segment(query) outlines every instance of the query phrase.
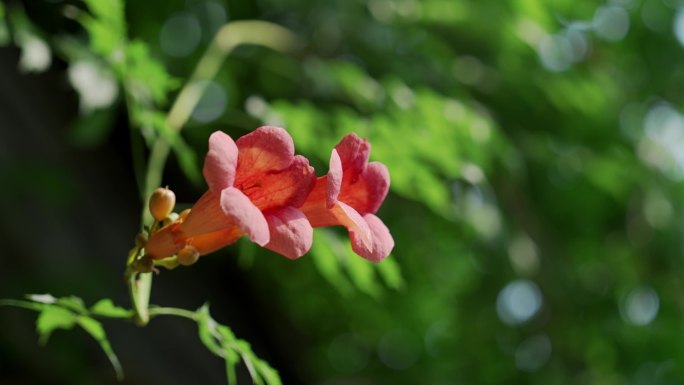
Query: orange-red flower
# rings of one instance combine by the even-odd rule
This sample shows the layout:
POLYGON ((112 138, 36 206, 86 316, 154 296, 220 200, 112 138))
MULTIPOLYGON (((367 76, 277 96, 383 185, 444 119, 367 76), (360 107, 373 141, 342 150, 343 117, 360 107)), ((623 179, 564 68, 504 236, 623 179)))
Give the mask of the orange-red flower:
POLYGON ((194 247, 202 256, 232 243, 245 234, 254 242, 292 259, 300 257, 310 249, 312 240, 312 226, 299 208, 304 202, 315 182, 315 174, 307 159, 294 153, 294 145, 290 136, 283 128, 264 126, 234 142, 230 137, 222 132, 214 132, 209 139, 209 150, 205 159, 203 174, 210 188, 197 202, 186 217, 168 225, 153 234, 146 244, 146 254, 155 259, 166 258, 189 246, 194 247))
POLYGON ((314 187, 301 208, 313 227, 341 225, 348 229, 354 252, 371 261, 378 262, 388 256, 394 246, 394 241, 388 229, 375 214, 386 197, 389 187, 389 174, 385 165, 378 162, 368 162, 370 151, 370 143, 354 134, 349 134, 333 149, 330 160, 330 166, 328 174, 317 179, 314 187))

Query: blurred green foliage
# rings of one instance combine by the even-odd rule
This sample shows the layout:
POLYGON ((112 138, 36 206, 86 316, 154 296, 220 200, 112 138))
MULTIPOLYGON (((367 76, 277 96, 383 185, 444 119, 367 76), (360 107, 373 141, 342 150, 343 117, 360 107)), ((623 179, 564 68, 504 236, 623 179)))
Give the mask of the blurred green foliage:
MULTIPOLYGON (((209 133, 220 128, 236 138, 262 124, 282 125, 292 134, 299 152, 311 158, 320 176, 326 172, 331 147, 347 132, 355 132, 372 142, 372 159, 386 163, 392 176, 391 193, 379 213, 397 242, 390 259, 374 266, 351 253, 344 233, 317 229, 311 254, 294 263, 241 243, 240 262, 251 279, 247 290, 268 303, 270 315, 283 325, 269 332, 282 344, 273 349, 296 357, 296 367, 288 368, 294 383, 487 384, 676 384, 684 381, 684 351, 680 343, 683 281, 684 181, 684 3, 678 0, 552 1, 341 0, 161 1, 127 2, 125 12, 112 1, 88 0, 89 14, 80 2, 54 1, 39 5, 11 2, 5 11, 15 35, 42 36, 69 67, 85 55, 114 74, 122 95, 83 113, 69 134, 79 146, 102 146, 116 120, 107 116, 127 105, 134 137, 170 139, 187 178, 199 175, 193 154, 203 154, 209 133), (292 30, 304 44, 296 52, 284 53, 253 44, 233 49, 214 81, 216 93, 201 99, 180 138, 166 127, 165 113, 222 24, 243 19, 266 20, 292 30), (68 19, 74 9, 89 38, 71 27, 45 33, 37 9, 68 19)), ((173 167, 166 177, 182 183, 173 167)), ((14 42, 28 50, 26 38, 14 42)), ((160 279, 173 280, 173 273, 164 273, 160 279)))

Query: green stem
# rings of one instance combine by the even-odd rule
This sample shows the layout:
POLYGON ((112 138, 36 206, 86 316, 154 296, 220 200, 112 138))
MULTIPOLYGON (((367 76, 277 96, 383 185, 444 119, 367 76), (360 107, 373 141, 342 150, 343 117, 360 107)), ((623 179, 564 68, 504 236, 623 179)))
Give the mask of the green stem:
POLYGON ((149 303, 152 280, 152 273, 132 273, 128 278, 128 283, 129 291, 134 313, 134 320, 138 326, 145 326, 149 321, 149 303))
MULTIPOLYGON (((169 111, 166 121, 169 131, 168 137, 158 136, 151 149, 144 180, 144 186, 141 190, 145 204, 143 210, 143 223, 149 223, 152 219, 147 209, 147 200, 154 189, 160 186, 164 169, 172 144, 169 139, 180 132, 200 100, 208 85, 207 81, 215 78, 227 55, 237 46, 243 44, 257 44, 284 51, 294 48, 298 45, 297 39, 289 30, 271 23, 260 21, 240 21, 227 24, 220 29, 199 61, 190 77, 177 96, 169 111)), ((152 277, 150 273, 138 273, 131 270, 131 265, 138 255, 128 259, 126 276, 137 325, 143 326, 147 324, 152 313, 149 306, 152 277)), ((161 311, 157 308, 157 314, 173 314, 161 311)), ((129 104, 129 115, 134 107, 129 104)), ((188 318, 189 313, 182 313, 188 318)), ((127 103, 133 102, 127 98, 127 103)))
MULTIPOLYGON (((298 38, 288 30, 273 23, 261 21, 237 21, 225 25, 220 29, 201 58, 190 77, 178 94, 167 116, 167 123, 171 136, 180 132, 190 117, 209 84, 207 81, 215 78, 225 59, 237 46, 244 44, 252 44, 265 46, 280 51, 286 51, 291 50, 299 45, 298 38)), ((161 185, 161 179, 166 160, 170 151, 171 145, 167 139, 159 137, 151 150, 146 178, 147 194, 151 194, 151 190, 161 185)))
POLYGON ((187 310, 178 308, 166 307, 152 307, 148 309, 150 318, 161 315, 169 315, 182 317, 196 321, 198 320, 197 313, 187 310))

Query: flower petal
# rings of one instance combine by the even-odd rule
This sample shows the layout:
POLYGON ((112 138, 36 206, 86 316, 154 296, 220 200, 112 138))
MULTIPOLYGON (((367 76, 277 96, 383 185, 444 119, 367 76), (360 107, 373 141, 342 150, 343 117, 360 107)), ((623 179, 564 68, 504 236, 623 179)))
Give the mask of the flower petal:
POLYGON ((292 163, 294 155, 294 144, 289 134, 283 128, 270 126, 264 126, 258 128, 254 131, 238 139, 236 143, 239 151, 236 182, 235 180, 235 186, 243 190, 249 187, 264 173, 275 171, 279 171, 287 167, 292 163))
POLYGON ((223 212, 221 204, 221 193, 208 190, 195 204, 192 208, 189 213, 180 226, 180 230, 184 237, 194 237, 199 235, 214 232, 235 226, 234 220, 223 212))
POLYGON ((279 210, 273 211, 266 215, 267 220, 270 232, 270 241, 265 247, 282 255, 290 259, 296 259, 307 253, 311 247, 313 239, 313 228, 303 213, 299 210, 293 207, 286 207, 279 210))
POLYGON ((338 198, 341 188, 343 176, 342 162, 338 153, 337 150, 333 149, 331 154, 329 170, 327 175, 326 194, 326 207, 330 208, 334 205, 338 198))
POLYGON ((145 254, 154 259, 162 259, 173 255, 183 248, 184 244, 183 240, 179 236, 177 231, 178 223, 173 223, 159 230, 152 235, 145 245, 145 254))
POLYGON ((375 213, 383 202, 388 192, 390 183, 388 170, 384 164, 377 162, 371 162, 357 178, 351 180, 345 177, 342 187, 342 191, 339 196, 338 199, 353 207, 359 212, 363 214, 368 213, 375 213))
POLYGON ((330 211, 335 217, 340 224, 346 227, 352 236, 357 236, 359 241, 369 250, 372 250, 373 246, 372 233, 370 228, 363 217, 353 208, 344 203, 345 202, 338 201, 330 211))
POLYGON ((251 202, 249 198, 235 187, 230 187, 223 190, 220 197, 220 205, 223 212, 233 223, 243 230, 250 239, 261 246, 263 246, 269 242, 269 233, 268 224, 262 212, 251 202))
POLYGON ((233 227, 213 232, 202 234, 189 239, 188 243, 197 249, 201 255, 205 255, 234 243, 238 238, 244 234, 237 226, 231 226, 233 227))
POLYGON ((350 133, 343 138, 335 147, 339 155, 341 161, 342 167, 345 171, 345 178, 350 177, 352 178, 363 171, 368 161, 371 148, 370 143, 366 140, 359 137, 355 133, 350 133))
POLYGON ((362 239, 355 233, 350 231, 350 235, 353 251, 364 258, 373 262, 380 262, 390 254, 394 246, 394 241, 388 229, 380 219, 373 214, 365 214, 363 217, 370 229, 372 234, 373 247, 368 249, 362 239))
POLYGON ((253 186, 242 190, 259 209, 263 211, 286 206, 291 206, 298 207, 302 205, 314 185, 316 177, 314 169, 309 165, 309 161, 300 155, 294 157, 292 162, 289 167, 278 172, 265 173, 256 179, 253 186))
POLYGON ((204 161, 203 174, 211 190, 218 192, 233 185, 235 178, 236 170, 238 162, 238 149, 234 141, 226 134, 220 131, 216 131, 209 137, 209 149, 204 161))

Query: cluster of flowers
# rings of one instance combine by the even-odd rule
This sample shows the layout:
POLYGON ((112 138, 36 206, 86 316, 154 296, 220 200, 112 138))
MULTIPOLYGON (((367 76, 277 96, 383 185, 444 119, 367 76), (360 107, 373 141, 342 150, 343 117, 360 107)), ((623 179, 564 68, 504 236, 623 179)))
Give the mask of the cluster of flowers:
POLYGON ((348 229, 354 252, 371 261, 378 262, 388 256, 394 246, 394 241, 387 228, 375 214, 385 198, 389 188, 389 173, 384 164, 377 162, 369 162, 370 144, 354 134, 347 135, 333 148, 328 174, 317 178, 307 158, 295 154, 292 138, 284 129, 265 125, 235 141, 219 130, 211 135, 203 170, 209 189, 193 206, 150 236, 145 247, 146 255, 153 259, 162 259, 175 255, 194 262, 197 258, 235 242, 239 237, 246 235, 251 241, 291 259, 295 259, 307 253, 312 244, 314 227, 342 225, 348 229))

